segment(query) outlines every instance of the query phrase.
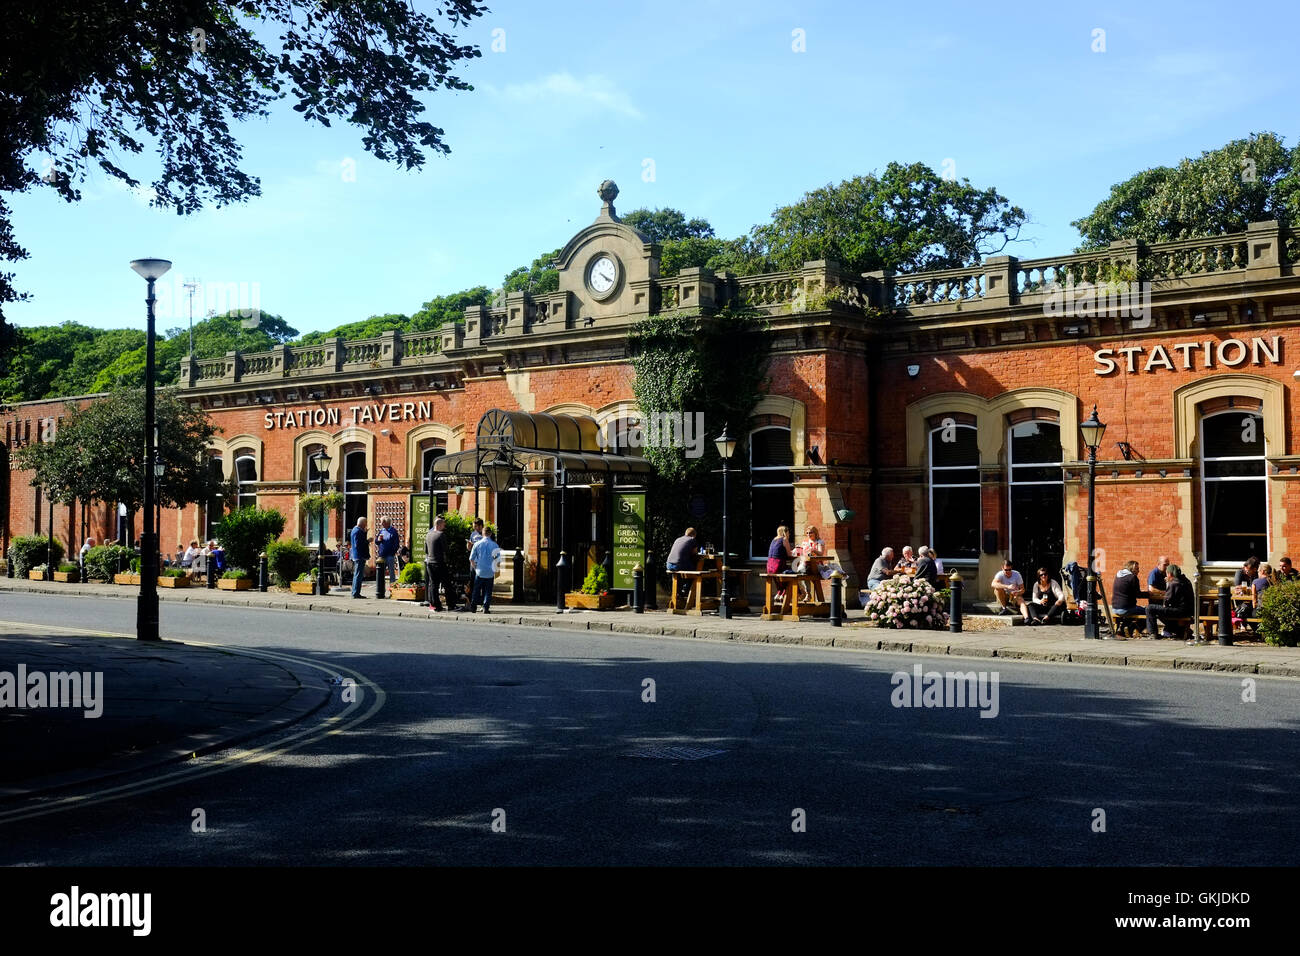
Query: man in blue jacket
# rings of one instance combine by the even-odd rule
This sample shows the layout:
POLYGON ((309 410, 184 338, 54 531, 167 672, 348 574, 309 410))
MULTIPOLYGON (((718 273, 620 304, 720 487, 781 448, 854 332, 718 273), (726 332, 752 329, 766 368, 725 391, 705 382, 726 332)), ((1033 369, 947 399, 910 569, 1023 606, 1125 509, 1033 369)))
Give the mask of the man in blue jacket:
POLYGON ((354 566, 352 592, 351 596, 355 599, 364 599, 361 590, 365 567, 371 556, 369 539, 367 535, 367 519, 364 515, 358 518, 356 526, 351 530, 350 540, 351 546, 351 556, 354 566))
POLYGON ((396 529, 392 527, 389 517, 382 517, 381 522, 381 527, 376 539, 377 550, 378 556, 383 558, 387 568, 388 580, 391 586, 396 581, 397 573, 397 554, 401 544, 399 535, 396 529))

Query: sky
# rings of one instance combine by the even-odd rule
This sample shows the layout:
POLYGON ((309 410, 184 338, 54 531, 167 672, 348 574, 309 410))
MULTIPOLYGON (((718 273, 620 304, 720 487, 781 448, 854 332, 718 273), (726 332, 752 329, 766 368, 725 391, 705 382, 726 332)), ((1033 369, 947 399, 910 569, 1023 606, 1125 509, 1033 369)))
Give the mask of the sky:
POLYGON ((1028 258, 1071 251, 1079 237, 1071 225, 1128 176, 1265 130, 1298 141, 1293 45, 1300 9, 1287 2, 918 3, 617 0, 608 3, 490 0, 491 11, 458 34, 484 52, 458 69, 474 91, 428 94, 426 119, 443 128, 452 152, 408 173, 365 154, 360 130, 342 121, 323 129, 281 104, 269 119, 235 125, 246 172, 261 178, 262 196, 180 218, 96 172, 83 185, 83 202, 67 205, 46 187, 13 197, 15 234, 32 256, 14 266, 16 284, 33 298, 5 309, 17 326, 78 322, 101 327, 142 326, 144 289, 127 263, 142 256, 171 259, 174 268, 159 283, 159 328, 186 324, 186 280, 202 279, 194 310, 239 304, 281 315, 302 333, 390 312, 410 314, 432 297, 483 284, 497 288, 508 271, 562 245, 598 213, 597 184, 608 177, 619 184, 618 209, 670 206, 710 221, 720 237, 738 236, 812 189, 882 169, 889 161, 918 162, 999 191, 1031 218, 1007 254, 1028 258))

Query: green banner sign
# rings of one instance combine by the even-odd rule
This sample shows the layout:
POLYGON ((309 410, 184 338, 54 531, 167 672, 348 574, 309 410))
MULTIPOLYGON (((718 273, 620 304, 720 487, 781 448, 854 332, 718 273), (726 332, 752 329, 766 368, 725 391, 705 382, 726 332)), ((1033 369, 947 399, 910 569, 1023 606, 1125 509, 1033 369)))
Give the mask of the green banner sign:
POLYGON ((411 532, 410 547, 413 559, 418 560, 423 560, 424 544, 427 534, 431 527, 430 501, 428 493, 420 493, 410 495, 410 508, 411 520, 409 525, 411 532))
POLYGON ((613 577, 612 588, 617 589, 631 590, 633 586, 633 567, 638 564, 645 565, 645 492, 622 492, 613 494, 613 577))

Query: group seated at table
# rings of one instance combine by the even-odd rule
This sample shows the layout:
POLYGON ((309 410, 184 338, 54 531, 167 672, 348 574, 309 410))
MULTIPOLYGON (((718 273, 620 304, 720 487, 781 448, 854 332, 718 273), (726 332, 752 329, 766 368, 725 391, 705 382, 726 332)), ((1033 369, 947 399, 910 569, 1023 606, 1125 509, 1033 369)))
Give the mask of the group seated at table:
POLYGON ((932 548, 923 544, 913 557, 913 550, 910 545, 902 548, 902 556, 896 561, 894 549, 886 546, 873 563, 869 571, 867 581, 867 590, 874 590, 885 580, 902 575, 910 576, 916 579, 924 579, 937 589, 943 586, 939 579, 943 572, 942 562, 932 548))

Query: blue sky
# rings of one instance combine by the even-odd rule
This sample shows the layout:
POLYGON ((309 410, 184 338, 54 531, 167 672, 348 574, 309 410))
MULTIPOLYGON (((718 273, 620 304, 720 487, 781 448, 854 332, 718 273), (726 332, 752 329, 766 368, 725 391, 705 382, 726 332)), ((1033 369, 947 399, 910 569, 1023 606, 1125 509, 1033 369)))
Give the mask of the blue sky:
POLYGON ((211 286, 241 282, 260 305, 304 332, 388 312, 411 313, 430 297, 481 284, 497 287, 507 271, 557 247, 596 216, 598 181, 612 177, 620 185, 619 209, 671 206, 711 221, 720 236, 736 236, 810 189, 882 168, 889 160, 918 161, 999 190, 1032 218, 1010 253, 1025 258, 1071 250, 1078 234, 1069 226, 1128 175, 1267 129, 1294 145, 1297 134, 1293 43, 1300 18, 1290 3, 787 3, 723 0, 589 3, 496 0, 462 37, 484 51, 460 71, 475 91, 429 96, 427 119, 442 127, 453 152, 409 174, 365 155, 359 130, 339 122, 329 129, 307 124, 287 107, 235 130, 245 148, 243 169, 261 178, 263 195, 243 204, 179 218, 93 173, 80 204, 68 205, 44 189, 13 198, 15 232, 32 257, 16 265, 16 284, 34 297, 7 310, 19 326, 78 321, 107 328, 142 324, 142 282, 127 268, 130 259, 153 255, 174 261, 160 300, 160 327, 182 326, 186 310, 179 283, 197 275, 211 286), (1093 52, 1095 30, 1104 30, 1105 52, 1093 52))

